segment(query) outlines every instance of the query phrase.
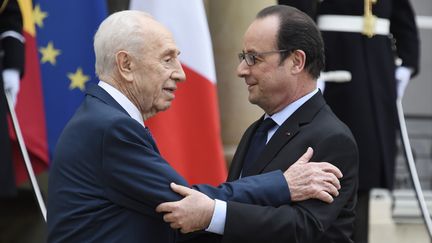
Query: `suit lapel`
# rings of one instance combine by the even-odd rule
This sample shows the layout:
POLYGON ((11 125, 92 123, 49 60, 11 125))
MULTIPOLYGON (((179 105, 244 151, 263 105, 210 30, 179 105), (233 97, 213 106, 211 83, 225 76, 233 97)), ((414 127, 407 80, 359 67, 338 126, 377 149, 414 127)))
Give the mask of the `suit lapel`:
POLYGON ((247 129, 242 137, 237 149, 232 160, 231 166, 229 170, 228 177, 227 181, 232 181, 238 179, 242 170, 244 161, 247 151, 250 142, 255 131, 260 123, 263 119, 264 115, 258 120, 256 121, 247 129))
POLYGON ((98 85, 91 85, 86 91, 87 95, 92 96, 113 107, 121 111, 127 115, 129 116, 129 115, 125 109, 116 101, 115 100, 111 95, 98 85))
MULTIPOLYGON (((127 113, 127 112, 111 95, 98 85, 91 85, 86 91, 86 92, 88 96, 92 96, 100 100, 106 104, 117 109, 122 112, 129 117, 131 116, 127 113)), ((155 141, 154 140, 150 132, 151 131, 146 130, 147 138, 147 139, 151 144, 155 151, 159 154, 159 151, 155 141)))
MULTIPOLYGON (((266 146, 261 154, 252 166, 253 174, 260 174, 265 168, 274 158, 283 147, 291 140, 301 132, 301 127, 311 122, 320 109, 325 105, 325 102, 320 91, 295 111, 279 128, 270 140, 266 146)), ((252 136, 249 134, 248 144, 252 136)), ((242 158, 243 160, 246 152, 243 152, 242 158)), ((247 151, 247 147, 245 150, 247 151)))

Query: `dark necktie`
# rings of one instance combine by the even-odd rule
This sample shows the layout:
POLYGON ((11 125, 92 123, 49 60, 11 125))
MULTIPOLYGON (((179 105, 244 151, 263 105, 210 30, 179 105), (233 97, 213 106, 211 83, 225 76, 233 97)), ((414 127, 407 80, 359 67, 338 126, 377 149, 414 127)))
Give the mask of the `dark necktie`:
POLYGON ((255 133, 251 141, 243 164, 242 177, 244 177, 252 175, 252 170, 253 164, 257 162, 256 161, 263 150, 266 144, 268 131, 276 125, 276 124, 273 119, 269 118, 266 118, 260 125, 255 132, 255 133))

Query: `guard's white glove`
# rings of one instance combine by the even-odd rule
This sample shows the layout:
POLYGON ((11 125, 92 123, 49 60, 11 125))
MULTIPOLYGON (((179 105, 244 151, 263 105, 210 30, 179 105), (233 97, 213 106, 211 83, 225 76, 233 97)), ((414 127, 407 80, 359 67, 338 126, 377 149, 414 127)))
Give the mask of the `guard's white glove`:
POLYGON ((15 106, 20 86, 20 78, 19 71, 16 69, 4 69, 2 75, 4 86, 4 88, 5 92, 9 93, 12 99, 13 105, 15 106))
POLYGON ((317 80, 317 88, 320 89, 322 94, 324 94, 325 85, 325 81, 326 80, 322 79, 322 74, 317 80))
POLYGON ((396 68, 395 73, 396 83, 397 93, 397 97, 398 99, 402 99, 403 96, 406 88, 408 84, 412 73, 411 69, 403 66, 400 66, 396 68))

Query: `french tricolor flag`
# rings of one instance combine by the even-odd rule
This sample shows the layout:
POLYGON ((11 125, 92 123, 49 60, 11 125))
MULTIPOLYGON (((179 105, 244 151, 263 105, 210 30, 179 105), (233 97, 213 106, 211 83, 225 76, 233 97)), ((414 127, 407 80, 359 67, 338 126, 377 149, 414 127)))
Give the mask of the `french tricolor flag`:
POLYGON ((165 25, 174 35, 175 41, 181 52, 180 59, 186 75, 186 82, 179 84, 176 93, 176 97, 171 108, 146 121, 154 136, 163 156, 170 162, 172 166, 192 184, 201 183, 218 184, 226 180, 226 170, 220 134, 220 122, 217 98, 216 79, 211 41, 209 30, 202 0, 190 0, 186 1, 170 0, 131 0, 130 9, 142 10, 149 13, 158 21, 165 25))

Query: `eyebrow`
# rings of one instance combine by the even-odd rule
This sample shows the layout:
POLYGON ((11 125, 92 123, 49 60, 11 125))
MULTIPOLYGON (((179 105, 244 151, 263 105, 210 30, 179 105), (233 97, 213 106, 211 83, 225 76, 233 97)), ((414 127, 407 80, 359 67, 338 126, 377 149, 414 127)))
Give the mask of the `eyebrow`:
POLYGON ((252 48, 253 49, 250 49, 242 50, 246 53, 255 53, 259 52, 257 51, 256 50, 252 48))
POLYGON ((173 55, 178 55, 176 56, 180 55, 181 52, 177 49, 171 48, 166 50, 162 53, 162 56, 173 55))

